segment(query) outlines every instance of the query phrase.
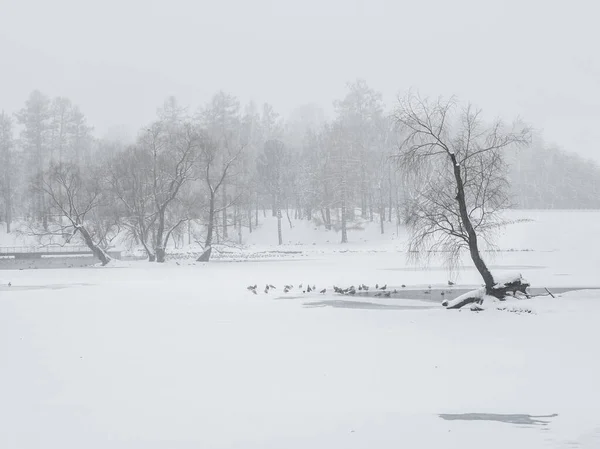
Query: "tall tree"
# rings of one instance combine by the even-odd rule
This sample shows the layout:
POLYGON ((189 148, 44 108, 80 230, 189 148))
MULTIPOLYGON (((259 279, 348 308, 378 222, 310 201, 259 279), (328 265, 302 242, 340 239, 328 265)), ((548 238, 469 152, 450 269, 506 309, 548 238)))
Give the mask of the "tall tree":
POLYGON ((102 178, 99 174, 88 171, 84 173, 77 165, 65 163, 61 165, 53 164, 39 176, 35 188, 44 192, 49 199, 49 205, 61 218, 48 232, 56 234, 65 234, 67 230, 74 236, 79 235, 87 246, 100 261, 104 265, 108 264, 111 259, 101 247, 90 228, 89 216, 102 205, 105 190, 101 183, 102 178), (62 217, 67 221, 63 225, 62 217))
MULTIPOLYGON (((225 154, 235 154, 238 150, 243 145, 241 141, 241 126, 240 107, 239 100, 235 97, 220 90, 213 98, 200 114, 201 123, 207 136, 213 144, 217 145, 218 152, 225 154)), ((223 238, 228 238, 228 208, 231 198, 228 192, 228 186, 229 180, 226 174, 221 186, 222 232, 223 238)))
MULTIPOLYGON (((50 102, 48 98, 39 91, 35 90, 30 95, 26 102, 25 107, 16 114, 18 122, 22 126, 21 137, 21 143, 26 155, 26 165, 28 169, 27 175, 32 179, 42 173, 47 167, 49 163, 49 145, 51 124, 50 123, 50 102)), ((46 208, 45 194, 43 190, 38 189, 33 201, 32 210, 33 214, 43 221, 46 226, 47 218, 44 212, 46 208)))
POLYGON ((13 200, 14 192, 13 188, 14 166, 12 152, 13 154, 13 135, 12 120, 3 110, 0 114, 0 162, 1 166, 0 177, 0 184, 1 198, 3 205, 3 214, 7 233, 11 233, 11 227, 13 207, 13 200))
POLYGON ((232 153, 222 153, 218 144, 205 137, 201 145, 200 170, 202 178, 207 188, 208 202, 206 233, 204 244, 204 252, 197 261, 209 262, 212 252, 212 247, 214 236, 214 231, 217 214, 230 205, 226 204, 221 208, 218 207, 217 200, 220 189, 223 188, 225 181, 242 153, 243 148, 241 145, 238 150, 232 153))
POLYGON ((153 197, 152 158, 150 153, 144 149, 142 145, 132 145, 124 151, 113 156, 107 163, 106 177, 110 192, 115 201, 114 206, 115 211, 121 218, 121 223, 135 242, 142 245, 150 262, 156 261, 155 246, 152 240, 153 231, 157 218, 153 197))
POLYGON ((334 102, 338 122, 342 124, 346 137, 347 150, 359 160, 358 174, 359 178, 358 191, 362 218, 367 217, 367 207, 372 207, 376 182, 373 182, 373 173, 376 168, 377 152, 382 150, 377 145, 380 141, 380 124, 383 119, 384 106, 381 93, 377 92, 368 86, 365 80, 360 79, 348 84, 348 92, 342 100, 334 102))
POLYGON ((285 181, 286 167, 289 167, 289 155, 282 141, 278 140, 268 140, 265 144, 263 154, 260 155, 257 162, 257 171, 266 190, 272 197, 272 201, 274 214, 277 218, 278 242, 279 246, 283 244, 282 229, 281 223, 282 215, 282 205, 284 201, 285 181))
POLYGON ((456 260, 463 249, 467 249, 474 264, 484 281, 487 293, 494 295, 494 278, 481 256, 479 238, 488 239, 497 228, 503 224, 499 212, 508 205, 506 170, 503 153, 507 148, 526 145, 530 139, 530 130, 518 123, 509 129, 500 120, 488 126, 483 122, 480 111, 469 105, 459 109, 454 99, 446 101, 440 99, 434 102, 411 95, 399 102, 395 115, 405 134, 399 152, 399 159, 402 166, 419 176, 417 205, 410 222, 412 235, 408 254, 422 254, 426 252, 442 250, 452 260, 456 260))
POLYGON ((156 261, 160 263, 165 261, 167 244, 174 230, 190 218, 186 216, 175 216, 170 214, 176 204, 180 199, 183 188, 188 186, 196 175, 195 171, 200 145, 200 134, 198 128, 187 118, 183 109, 178 106, 175 100, 171 97, 165 104, 164 108, 159 111, 159 118, 142 136, 140 143, 145 151, 150 155, 150 171, 152 179, 152 196, 156 217, 156 231, 154 237, 154 242, 156 261))

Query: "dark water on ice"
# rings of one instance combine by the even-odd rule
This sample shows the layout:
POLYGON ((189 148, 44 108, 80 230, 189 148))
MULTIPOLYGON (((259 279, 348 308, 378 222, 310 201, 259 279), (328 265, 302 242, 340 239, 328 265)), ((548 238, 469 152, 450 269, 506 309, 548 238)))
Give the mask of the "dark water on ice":
POLYGON ((492 421, 518 425, 545 425, 549 423, 551 418, 557 417, 559 414, 541 415, 517 414, 502 414, 480 413, 466 413, 462 414, 440 414, 439 417, 445 420, 484 421, 492 421))

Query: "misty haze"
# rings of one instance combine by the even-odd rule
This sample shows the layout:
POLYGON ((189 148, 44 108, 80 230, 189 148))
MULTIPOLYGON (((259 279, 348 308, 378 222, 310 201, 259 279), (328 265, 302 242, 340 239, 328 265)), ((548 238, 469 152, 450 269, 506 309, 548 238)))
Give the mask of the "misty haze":
POLYGON ((600 365, 596 343, 600 338, 600 113, 599 6, 590 0, 560 1, 323 1, 59 0, 0 0, 0 447, 10 449, 337 448, 600 449, 600 365))

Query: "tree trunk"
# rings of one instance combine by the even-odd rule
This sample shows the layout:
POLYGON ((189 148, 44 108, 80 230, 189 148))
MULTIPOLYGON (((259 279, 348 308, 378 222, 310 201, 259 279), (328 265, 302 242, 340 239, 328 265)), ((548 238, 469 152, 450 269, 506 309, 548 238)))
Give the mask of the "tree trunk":
POLYGON ((276 202, 277 204, 277 218, 278 238, 278 244, 281 245, 283 244, 282 233, 282 228, 281 221, 282 217, 280 201, 278 197, 276 202))
POLYGON ((330 206, 327 206, 325 211, 326 213, 326 228, 327 230, 331 230, 332 227, 331 222, 331 211, 329 207, 330 206))
POLYGON ((342 234, 341 239, 341 243, 347 243, 347 217, 346 208, 345 195, 343 195, 341 206, 341 232, 342 234))
POLYGON ((290 217, 288 208, 286 206, 286 215, 289 223, 290 229, 294 229, 293 228, 292 222, 290 217))
POLYGON ((99 246, 94 243, 92 238, 87 230, 81 224, 77 228, 81 234, 86 244, 90 249, 94 255, 96 257, 100 260, 103 266, 107 265, 111 260, 111 259, 99 246))
POLYGON ((361 192, 361 218, 365 219, 367 212, 367 188, 365 168, 365 164, 361 164, 360 186, 361 192))
POLYGON ((382 235, 384 234, 384 230, 385 214, 385 206, 382 206, 380 212, 380 230, 382 235))
POLYGON ((255 219, 255 227, 258 227, 259 208, 259 196, 257 191, 256 196, 256 200, 255 219))
MULTIPOLYGON (((6 233, 9 234, 11 233, 12 212, 12 201, 10 197, 8 197, 6 201, 6 210, 5 208, 6 216, 6 233)), ((12 194, 11 193, 9 189, 8 195, 12 194)))
POLYGON ((253 230, 252 225, 252 215, 251 204, 248 209, 248 215, 249 233, 251 234, 253 230))
POLYGON ((468 240, 470 255, 473 262, 483 279, 485 284, 486 290, 491 295, 495 283, 492 275, 481 257, 478 246, 477 236, 469 217, 466 204, 466 200, 460 165, 457 162, 455 154, 451 154, 450 157, 453 164, 454 173, 457 186, 457 194, 456 199, 459 205, 459 209, 462 223, 468 236, 468 240))
POLYGON ((204 256, 206 253, 206 260, 201 260, 208 262, 210 259, 211 251, 205 251, 211 248, 212 244, 214 228, 215 214, 215 193, 211 190, 210 194, 209 205, 209 213, 207 231, 205 242, 204 246, 205 250, 203 254, 204 256))
POLYGON ((241 207, 238 207, 238 243, 241 245, 243 241, 242 224, 242 219, 243 215, 242 212, 241 207))
POLYGON ((164 263, 165 261, 166 252, 164 247, 166 243, 163 240, 165 221, 165 208, 161 207, 158 212, 158 223, 155 241, 155 245, 156 263, 164 263))
POLYGON ((207 249, 206 247, 203 252, 197 260, 199 262, 208 262, 210 259, 212 251, 212 247, 210 245, 207 249))
POLYGON ((223 183, 223 188, 222 205, 223 209, 222 222, 223 229, 222 234, 224 240, 227 239, 228 235, 227 222, 227 192, 226 185, 227 184, 223 183))
POLYGON ((145 239, 141 240, 142 245, 147 254, 149 262, 155 262, 156 258, 155 255, 150 249, 147 245, 147 243, 145 239))

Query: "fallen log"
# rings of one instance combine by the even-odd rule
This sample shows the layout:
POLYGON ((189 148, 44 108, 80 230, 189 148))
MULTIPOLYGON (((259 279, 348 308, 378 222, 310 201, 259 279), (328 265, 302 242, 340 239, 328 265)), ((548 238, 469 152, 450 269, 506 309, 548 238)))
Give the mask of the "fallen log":
POLYGON ((482 288, 468 292, 454 299, 442 301, 442 305, 448 309, 459 309, 469 304, 477 304, 481 305, 487 299, 504 301, 510 292, 513 297, 519 292, 531 298, 526 289, 531 285, 519 274, 514 274, 506 277, 499 281, 490 289, 482 288))

